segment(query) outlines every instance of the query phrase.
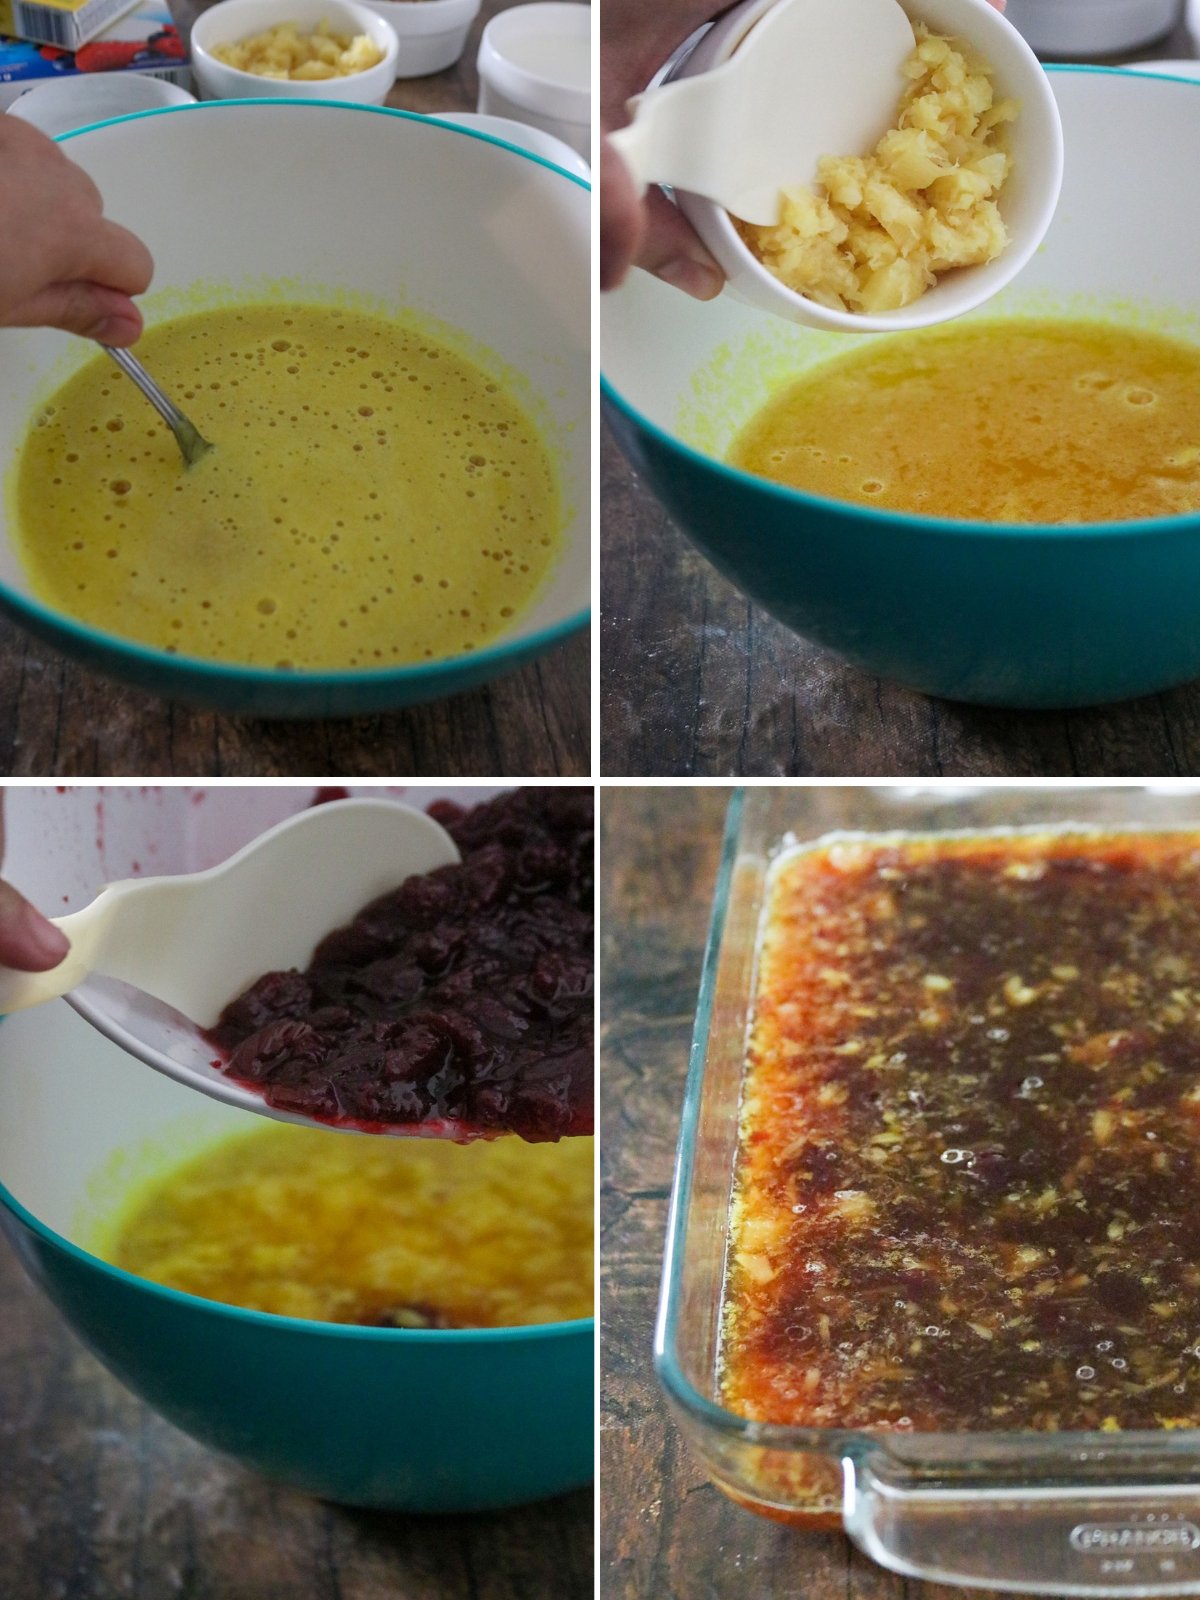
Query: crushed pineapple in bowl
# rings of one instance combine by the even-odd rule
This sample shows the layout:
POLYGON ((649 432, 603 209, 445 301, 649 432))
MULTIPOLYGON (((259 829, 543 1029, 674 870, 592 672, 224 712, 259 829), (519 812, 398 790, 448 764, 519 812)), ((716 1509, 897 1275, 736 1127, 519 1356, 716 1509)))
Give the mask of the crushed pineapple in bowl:
MULTIPOLYGON (((946 320, 982 303, 1012 279, 1036 249, 1050 224, 1062 178, 1062 128, 1045 73, 1021 37, 986 0, 900 0, 914 27, 914 49, 904 64, 895 122, 870 152, 832 152, 821 160, 814 185, 798 183, 782 191, 780 217, 774 225, 756 226, 737 221, 713 202, 685 192, 678 196, 680 207, 726 272, 733 293, 753 305, 813 326, 863 332, 912 328, 946 320)), ((680 77, 708 71, 730 57, 759 18, 781 0, 745 0, 712 29, 675 72, 680 77)))
POLYGON ((393 26, 361 0, 220 0, 199 14, 191 34, 193 69, 201 100, 276 97, 341 100, 370 105, 382 105, 396 78, 400 44, 393 26))

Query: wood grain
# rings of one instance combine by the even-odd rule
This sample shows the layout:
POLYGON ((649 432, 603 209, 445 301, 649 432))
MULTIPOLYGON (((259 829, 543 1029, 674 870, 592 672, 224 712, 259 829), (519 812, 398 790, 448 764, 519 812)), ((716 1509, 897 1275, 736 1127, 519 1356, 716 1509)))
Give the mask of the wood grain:
MULTIPOLYGON (((868 675, 787 630, 749 602, 706 562, 675 527, 607 435, 602 450, 601 771, 611 776, 782 776, 1193 775, 1200 771, 1200 683, 1126 704, 1072 713, 1005 712, 942 702, 868 675)), ((1193 49, 1181 26, 1169 39, 1140 53, 1139 58, 1191 57, 1193 49)))
MULTIPOLYGON (((566 642, 545 657, 479 689, 450 699, 386 715, 333 721, 285 722, 222 716, 130 688, 85 669, 4 618, 0 620, 0 776, 409 776, 587 776, 590 772, 590 643, 585 634, 566 642)), ((436 76, 399 81, 389 96, 390 105, 422 112, 475 109, 477 89, 476 56, 482 27, 509 0, 485 0, 458 65, 436 76)), ((172 0, 177 22, 185 29, 205 6, 195 0, 172 0)))
POLYGON ((609 785, 602 792, 601 1242, 602 1378, 601 1421, 601 1591, 607 1600, 729 1600, 770 1595, 775 1600, 961 1600, 964 1591, 902 1579, 871 1564, 840 1535, 802 1533, 782 1528, 736 1506, 710 1484, 695 1463, 665 1409, 651 1366, 652 1333, 680 1106, 728 789, 717 786, 628 789, 609 785))

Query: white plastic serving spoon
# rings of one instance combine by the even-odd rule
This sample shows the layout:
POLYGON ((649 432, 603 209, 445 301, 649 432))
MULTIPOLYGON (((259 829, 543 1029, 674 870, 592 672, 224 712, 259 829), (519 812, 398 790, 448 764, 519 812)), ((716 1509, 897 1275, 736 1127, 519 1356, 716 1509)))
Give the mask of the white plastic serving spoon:
POLYGON ((71 951, 58 967, 40 974, 0 968, 0 1014, 63 997, 103 1034, 148 1065, 221 1101, 282 1120, 306 1123, 314 1120, 270 1107, 254 1089, 226 1077, 214 1063, 214 1050, 199 1030, 214 1027, 224 1006, 265 972, 307 965, 318 942, 375 898, 413 876, 461 859, 447 831, 426 814, 394 801, 350 798, 309 809, 278 824, 226 861, 207 871, 177 876, 123 880, 106 886, 86 908, 53 920, 71 940, 71 951))
POLYGON ((825 155, 866 154, 892 125, 905 83, 900 67, 916 43, 912 25, 896 0, 784 0, 759 19, 730 60, 708 72, 662 85, 629 102, 635 119, 610 138, 642 187, 658 182, 708 198, 744 221, 768 226, 778 222, 782 187, 815 181, 819 159, 825 155))

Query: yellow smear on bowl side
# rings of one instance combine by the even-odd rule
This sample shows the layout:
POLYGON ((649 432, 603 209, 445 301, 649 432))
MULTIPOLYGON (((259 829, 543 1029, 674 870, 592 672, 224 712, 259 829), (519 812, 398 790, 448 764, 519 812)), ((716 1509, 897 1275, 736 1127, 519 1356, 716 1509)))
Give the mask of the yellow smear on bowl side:
POLYGON ((341 305, 220 305, 151 327, 137 346, 138 356, 217 448, 194 468, 186 470, 170 432, 126 378, 101 355, 70 377, 38 410, 16 468, 17 545, 36 598, 82 622, 167 652, 253 666, 317 670, 375 668, 449 657, 476 649, 511 629, 538 593, 561 551, 563 518, 557 474, 540 430, 506 385, 460 352, 417 326, 341 305))
POLYGON ((534 1146, 512 1138, 461 1146, 442 1140, 368 1137, 280 1124, 221 1141, 168 1174, 159 1173, 132 1193, 103 1251, 114 1265, 177 1290, 253 1310, 329 1322, 403 1327, 495 1327, 540 1324, 593 1315, 593 1140, 583 1137, 534 1146))

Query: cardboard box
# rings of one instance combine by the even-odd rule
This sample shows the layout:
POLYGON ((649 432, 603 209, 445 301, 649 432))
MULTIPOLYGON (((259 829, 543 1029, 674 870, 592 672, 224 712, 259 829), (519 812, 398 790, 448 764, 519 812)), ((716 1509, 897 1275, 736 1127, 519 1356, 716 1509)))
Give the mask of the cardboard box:
POLYGON ((102 72, 137 72, 167 79, 185 88, 192 87, 188 50, 163 0, 142 0, 94 39, 73 50, 11 37, 0 37, 0 111, 6 107, 24 90, 46 80, 102 72))
POLYGON ((0 0, 0 35, 21 39, 73 51, 97 35, 131 7, 133 0, 0 0))

